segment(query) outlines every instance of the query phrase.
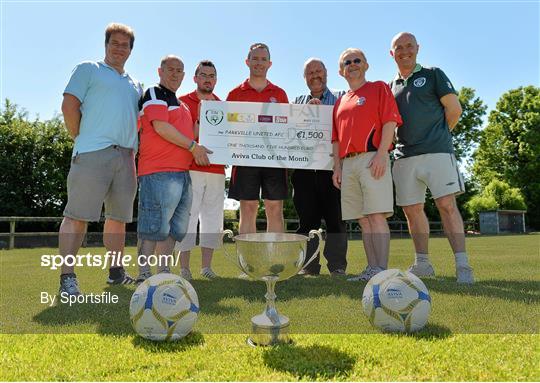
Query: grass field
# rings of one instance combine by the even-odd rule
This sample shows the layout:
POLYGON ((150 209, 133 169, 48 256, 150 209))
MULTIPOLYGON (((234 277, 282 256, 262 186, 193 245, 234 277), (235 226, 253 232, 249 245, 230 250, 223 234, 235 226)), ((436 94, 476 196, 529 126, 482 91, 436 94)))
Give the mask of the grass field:
MULTIPOLYGON (((84 293, 110 291, 120 297, 119 304, 58 305, 51 307, 40 303, 40 292, 57 293, 59 273, 40 266, 40 254, 55 254, 56 249, 41 249, 2 251, 0 255, 0 312, 1 380, 128 380, 239 381, 328 380, 345 381, 368 380, 425 380, 540 381, 540 235, 468 238, 468 250, 477 281, 474 286, 460 286, 455 283, 453 260, 446 239, 435 238, 430 241, 432 257, 438 277, 424 280, 432 297, 433 308, 429 323, 421 332, 411 335, 382 334, 372 328, 361 310, 360 300, 365 283, 351 283, 325 275, 315 278, 296 277, 277 284, 278 309, 291 319, 294 344, 263 348, 250 348, 245 342, 252 316, 261 312, 264 306, 264 283, 235 279, 238 271, 217 251, 213 268, 224 277, 210 282, 197 277, 201 254, 196 250, 192 257, 193 284, 199 296, 201 311, 193 333, 181 341, 173 343, 152 343, 134 335, 129 322, 128 308, 133 286, 109 286, 105 285, 106 271, 87 267, 76 270, 84 293)), ((392 240, 390 267, 406 268, 411 261, 413 249, 411 239, 392 240)), ((361 241, 350 241, 348 254, 349 274, 358 273, 365 265, 361 241)), ((81 249, 102 255, 104 249, 81 249)), ((125 250, 133 255, 133 247, 125 250)))

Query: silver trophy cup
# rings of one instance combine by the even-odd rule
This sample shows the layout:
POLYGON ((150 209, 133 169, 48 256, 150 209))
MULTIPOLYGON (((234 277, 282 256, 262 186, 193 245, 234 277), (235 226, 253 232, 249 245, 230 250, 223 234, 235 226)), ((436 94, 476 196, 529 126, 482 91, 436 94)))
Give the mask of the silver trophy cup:
POLYGON ((320 251, 322 241, 321 230, 312 230, 309 234, 309 238, 303 235, 286 233, 253 233, 234 236, 232 230, 225 230, 223 234, 233 239, 236 245, 236 256, 229 254, 223 246, 225 255, 230 259, 244 272, 254 280, 261 280, 265 282, 267 287, 266 300, 266 309, 260 314, 252 317, 252 333, 248 340, 250 345, 270 345, 289 342, 289 320, 286 316, 279 314, 275 305, 275 285, 277 281, 285 280, 294 276, 304 267, 315 259, 320 251), (306 262, 307 241, 313 239, 317 235, 319 239, 318 248, 310 259, 306 262))

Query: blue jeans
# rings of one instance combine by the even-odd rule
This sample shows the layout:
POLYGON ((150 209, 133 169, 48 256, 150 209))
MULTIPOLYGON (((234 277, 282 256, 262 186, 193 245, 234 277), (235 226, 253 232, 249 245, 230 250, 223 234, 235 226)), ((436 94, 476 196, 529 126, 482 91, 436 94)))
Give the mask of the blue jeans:
POLYGON ((191 182, 189 171, 182 171, 178 172, 160 172, 142 176, 139 177, 139 190, 138 221, 137 230, 139 239, 155 241, 164 241, 169 235, 177 241, 181 241, 184 237, 187 231, 192 200, 192 193, 191 182))

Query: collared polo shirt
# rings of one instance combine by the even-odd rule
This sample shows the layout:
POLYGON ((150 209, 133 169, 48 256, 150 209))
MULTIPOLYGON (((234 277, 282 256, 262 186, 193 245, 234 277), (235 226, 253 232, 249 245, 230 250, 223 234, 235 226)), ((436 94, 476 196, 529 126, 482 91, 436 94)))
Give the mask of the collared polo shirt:
POLYGON ((193 123, 189 109, 185 104, 179 101, 174 92, 160 84, 146 90, 144 95, 140 102, 140 117, 141 121, 139 162, 138 163, 138 176, 161 172, 184 171, 189 170, 193 159, 191 152, 164 139, 156 132, 152 124, 155 120, 167 122, 173 126, 182 134, 190 139, 194 139, 193 123))
POLYGON ((249 84, 249 79, 246 79, 242 84, 230 91, 227 97, 226 101, 240 101, 253 102, 276 103, 289 103, 288 98, 285 91, 281 88, 268 81, 267 85, 260 93, 249 84))
MULTIPOLYGON (((199 112, 198 108, 201 101, 198 97, 197 93, 198 92, 194 91, 179 97, 180 101, 187 105, 190 111, 193 122, 199 120, 199 112)), ((194 171, 198 171, 210 173, 221 174, 225 174, 224 165, 218 165, 212 164, 208 166, 201 166, 197 165, 195 161, 193 161, 190 170, 194 171)), ((214 94, 212 94, 214 100, 220 101, 220 99, 214 94)))
POLYGON ((394 153, 396 158, 408 157, 430 153, 453 153, 452 137, 440 99, 447 94, 457 94, 451 82, 442 70, 438 68, 426 68, 417 64, 412 74, 406 79, 402 79, 399 74, 389 83, 395 98, 401 115, 403 119, 403 124, 397 132, 397 141, 394 153))
MULTIPOLYGON (((347 92, 343 91, 331 91, 330 89, 326 88, 323 92, 320 98, 321 104, 326 105, 334 105, 341 96, 347 92)), ((296 104, 307 104, 313 97, 310 93, 305 95, 301 95, 297 97, 294 102, 296 104)))
MULTIPOLYGON (((350 90, 336 101, 333 112, 333 127, 332 142, 339 141, 339 157, 342 158, 351 153, 377 151, 382 137, 382 128, 387 122, 394 121, 399 127, 402 122, 395 100, 387 84, 381 81, 367 82, 354 92, 350 90)), ((391 144, 388 150, 392 149, 391 144)))
POLYGON ((75 96, 81 103, 80 109, 81 117, 79 133, 74 142, 73 155, 100 150, 112 145, 118 145, 122 147, 136 149, 138 144, 137 131, 138 102, 142 94, 142 88, 139 82, 133 78, 125 71, 122 75, 104 62, 88 62, 79 63, 74 69, 63 93, 75 96))

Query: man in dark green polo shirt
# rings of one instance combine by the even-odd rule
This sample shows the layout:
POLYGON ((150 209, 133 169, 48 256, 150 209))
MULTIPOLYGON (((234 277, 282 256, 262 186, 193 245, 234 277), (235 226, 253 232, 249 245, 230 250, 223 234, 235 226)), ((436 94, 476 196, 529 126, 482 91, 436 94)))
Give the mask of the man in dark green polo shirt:
POLYGON ((408 269, 419 277, 435 275, 428 254, 429 223, 424 211, 426 188, 430 190, 440 214, 446 234, 455 255, 457 282, 470 284, 474 281, 472 269, 469 265, 465 247, 463 220, 457 207, 455 196, 464 192, 464 186, 453 150, 451 131, 457 124, 462 111, 456 92, 451 82, 440 68, 425 68, 416 62, 419 46, 414 35, 405 31, 396 35, 392 40, 390 53, 396 62, 398 69, 396 77, 391 81, 390 86, 395 97, 404 123, 397 131, 397 141, 395 151, 396 160, 393 169, 393 176, 396 189, 396 203, 404 209, 416 250, 415 263, 408 269))

